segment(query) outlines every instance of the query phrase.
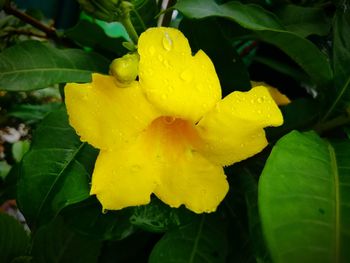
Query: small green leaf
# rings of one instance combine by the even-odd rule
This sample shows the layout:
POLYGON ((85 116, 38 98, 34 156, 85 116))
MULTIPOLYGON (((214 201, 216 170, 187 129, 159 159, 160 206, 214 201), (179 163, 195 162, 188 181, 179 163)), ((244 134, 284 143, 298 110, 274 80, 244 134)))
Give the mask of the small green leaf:
POLYGON ((350 239, 350 178, 350 140, 345 140, 334 143, 327 142, 313 132, 301 133, 294 131, 279 140, 273 149, 260 178, 259 187, 259 207, 264 235, 274 263, 306 262, 337 263, 350 261, 350 253, 348 246, 350 239))
POLYGON ((153 198, 150 204, 142 206, 135 207, 130 218, 130 222, 134 225, 143 229, 147 231, 154 232, 164 232, 168 230, 184 224, 189 223, 194 216, 195 215, 183 207, 179 208, 171 208, 157 199, 153 198))
POLYGON ((96 240, 81 236, 65 226, 62 219, 59 217, 52 222, 38 229, 33 239, 32 254, 34 263, 45 263, 49 262, 64 263, 68 262, 83 263, 97 263, 101 246, 101 242, 96 240))
POLYGON ((256 37, 279 48, 294 60, 311 78, 315 83, 321 86, 327 85, 332 78, 332 71, 326 56, 310 41, 293 32, 287 31, 275 15, 257 5, 245 4, 233 1, 218 6, 215 1, 207 0, 179 0, 175 6, 179 11, 183 13, 186 17, 194 19, 201 19, 209 17, 220 17, 225 18, 237 23, 243 27, 255 32, 256 37))
POLYGON ((0 213, 0 254, 1 262, 5 263, 9 262, 16 257, 23 256, 27 255, 29 246, 29 237, 24 228, 16 219, 4 213, 0 213))
POLYGON ((29 150, 30 146, 30 144, 29 140, 22 140, 24 141, 19 141, 15 142, 12 146, 12 155, 15 160, 17 163, 21 161, 25 153, 29 150))
POLYGON ((0 53, 0 89, 10 91, 25 91, 45 88, 50 85, 68 82, 87 82, 91 81, 91 72, 97 72, 105 73, 108 72, 109 61, 100 55, 92 53, 88 53, 77 49, 69 49, 61 50, 42 43, 37 41, 26 41, 9 48, 0 53))
POLYGON ((62 108, 49 114, 40 124, 34 134, 31 150, 27 153, 22 162, 21 169, 21 174, 18 184, 18 202, 21 209, 29 223, 34 224, 41 224, 55 216, 61 209, 71 204, 77 203, 89 197, 90 167, 86 167, 85 160, 89 163, 96 158, 97 153, 95 149, 85 143, 81 142, 73 129, 69 126, 68 121, 67 114, 64 108, 62 108))
POLYGON ((0 179, 4 180, 7 176, 11 169, 11 165, 8 164, 6 160, 2 160, 4 161, 0 161, 0 179))
POLYGON ((191 263, 209 262, 214 263, 225 262, 227 255, 227 247, 226 228, 223 220, 212 215, 202 215, 190 224, 174 229, 166 233, 162 239, 157 243, 152 252, 149 259, 149 263, 178 263, 182 262, 191 263))

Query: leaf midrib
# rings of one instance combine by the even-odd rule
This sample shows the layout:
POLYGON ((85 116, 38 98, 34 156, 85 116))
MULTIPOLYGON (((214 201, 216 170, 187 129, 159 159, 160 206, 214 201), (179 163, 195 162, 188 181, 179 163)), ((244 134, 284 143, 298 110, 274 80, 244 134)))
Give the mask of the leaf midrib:
POLYGON ((201 219, 199 227, 198 232, 194 241, 193 249, 190 256, 189 261, 189 263, 193 263, 194 262, 194 258, 197 250, 200 237, 201 236, 204 224, 205 216, 203 215, 201 219))
POLYGON ((83 143, 81 143, 79 147, 75 150, 70 159, 64 166, 58 174, 51 186, 49 190, 47 192, 45 196, 42 201, 35 218, 36 222, 37 221, 46 202, 50 194, 62 175, 75 158, 76 156, 81 150, 85 144, 85 142, 83 143))
POLYGON ((331 170, 334 180, 334 192, 335 196, 334 200, 335 204, 334 203, 335 221, 335 231, 334 235, 335 247, 335 261, 333 262, 339 262, 340 248, 340 202, 339 181, 339 175, 337 165, 337 161, 335 153, 333 146, 329 143, 328 144, 328 149, 330 157, 331 170))
POLYGON ((48 71, 66 71, 83 72, 93 72, 90 70, 79 69, 73 68, 54 68, 51 67, 47 68, 43 68, 25 69, 11 71, 3 72, 0 73, 0 77, 6 75, 15 74, 25 72, 36 72, 41 71, 39 72, 48 71))

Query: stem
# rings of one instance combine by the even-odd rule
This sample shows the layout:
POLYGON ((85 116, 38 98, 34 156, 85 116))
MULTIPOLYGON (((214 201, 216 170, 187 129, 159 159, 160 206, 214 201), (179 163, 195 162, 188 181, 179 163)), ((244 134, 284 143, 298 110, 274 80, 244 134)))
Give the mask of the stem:
POLYGON ((138 35, 132 23, 129 15, 126 15, 120 22, 122 23, 134 44, 137 44, 138 40, 138 35))
POLYGON ((325 132, 333 129, 350 123, 350 115, 348 114, 346 115, 342 115, 335 118, 327 122, 316 125, 314 129, 317 133, 321 134, 325 132))
POLYGON ((58 39, 55 28, 49 27, 41 23, 41 22, 30 16, 25 13, 21 12, 18 10, 12 7, 10 3, 8 1, 4 6, 3 8, 6 13, 9 14, 13 15, 23 21, 29 24, 45 33, 48 37, 50 37, 54 39, 58 39))
POLYGON ((144 32, 147 28, 142 18, 139 13, 136 9, 136 8, 133 7, 132 11, 134 12, 142 27, 142 28, 144 32))

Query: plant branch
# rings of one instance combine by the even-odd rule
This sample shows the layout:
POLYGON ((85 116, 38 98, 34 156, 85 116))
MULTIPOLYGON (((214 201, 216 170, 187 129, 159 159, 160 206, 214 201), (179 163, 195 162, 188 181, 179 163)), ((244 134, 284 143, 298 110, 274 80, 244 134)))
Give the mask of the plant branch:
POLYGON ((58 38, 55 28, 47 26, 42 23, 34 18, 16 9, 8 2, 4 5, 4 11, 8 14, 14 15, 14 16, 27 23, 38 29, 43 32, 49 37, 57 40, 58 38))
POLYGON ((169 26, 172 18, 173 11, 172 7, 175 5, 176 1, 177 0, 168 0, 167 4, 165 8, 165 12, 163 16, 162 23, 161 21, 161 26, 165 26, 165 27, 169 26))
POLYGON ((317 133, 321 134, 328 131, 336 128, 350 123, 350 115, 348 114, 344 115, 342 115, 323 123, 321 123, 315 126, 314 129, 317 133))

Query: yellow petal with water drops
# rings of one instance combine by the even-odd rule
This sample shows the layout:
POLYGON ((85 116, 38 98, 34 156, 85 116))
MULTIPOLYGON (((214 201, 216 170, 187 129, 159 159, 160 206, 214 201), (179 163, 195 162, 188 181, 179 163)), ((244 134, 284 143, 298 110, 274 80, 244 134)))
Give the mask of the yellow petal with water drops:
POLYGON ((198 153, 198 152, 189 150, 189 151, 179 157, 172 166, 169 165, 168 169, 162 175, 160 179, 160 183, 155 190, 155 193, 158 198, 172 207, 178 207, 183 204, 189 209, 196 213, 210 212, 214 212, 224 198, 228 191, 229 187, 228 183, 222 167, 212 163, 198 153))
POLYGON ((269 126, 280 126, 283 122, 283 117, 277 105, 271 96, 267 88, 262 86, 258 86, 247 92, 234 92, 230 94, 221 101, 209 112, 202 119, 197 126, 198 132, 204 143, 201 153, 213 162, 222 165, 229 165, 255 155, 268 145, 263 128, 269 126))
POLYGON ((92 83, 82 84, 70 83, 65 86, 65 99, 70 123, 81 137, 81 141, 86 141, 98 148, 103 149, 119 148, 122 147, 134 139, 153 119, 157 118, 158 114, 151 104, 148 102, 139 86, 138 82, 134 81, 126 87, 120 87, 113 77, 94 73, 92 83))
POLYGON ((219 80, 216 74, 214 66, 208 56, 201 50, 193 57, 188 41, 179 30, 172 28, 152 28, 140 35, 138 46, 138 51, 140 55, 139 72, 139 81, 149 100, 162 111, 164 115, 174 116, 195 122, 197 121, 221 99, 221 90, 219 80))
POLYGON ((281 93, 278 89, 267 84, 263 82, 259 82, 251 81, 252 87, 262 86, 267 87, 272 97, 276 103, 277 105, 282 106, 286 105, 290 103, 291 103, 290 99, 285 95, 281 93))
POLYGON ((150 202, 150 196, 158 183, 159 179, 159 164, 155 162, 149 161, 147 153, 149 150, 142 139, 138 139, 123 149, 107 151, 101 150, 97 159, 92 177, 92 186, 90 194, 95 194, 105 210, 118 210, 126 207, 146 204, 150 202))

